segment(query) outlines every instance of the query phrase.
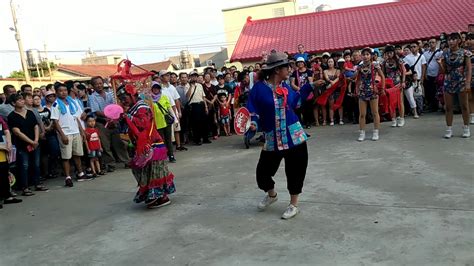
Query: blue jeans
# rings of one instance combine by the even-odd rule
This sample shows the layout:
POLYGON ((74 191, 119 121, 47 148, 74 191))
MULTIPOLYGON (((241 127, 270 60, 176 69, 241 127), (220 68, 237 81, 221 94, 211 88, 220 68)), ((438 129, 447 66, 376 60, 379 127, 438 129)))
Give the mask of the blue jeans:
POLYGON ((19 176, 19 183, 18 187, 23 190, 29 187, 29 172, 30 166, 33 167, 31 173, 32 171, 31 181, 32 185, 39 185, 40 173, 40 149, 38 148, 33 151, 29 152, 18 149, 17 152, 17 164, 19 176))
POLYGON ((58 165, 60 154, 60 149, 58 137, 56 134, 52 134, 54 135, 50 135, 46 136, 47 145, 48 145, 47 155, 49 156, 48 165, 48 172, 49 174, 56 173, 56 170, 58 165))

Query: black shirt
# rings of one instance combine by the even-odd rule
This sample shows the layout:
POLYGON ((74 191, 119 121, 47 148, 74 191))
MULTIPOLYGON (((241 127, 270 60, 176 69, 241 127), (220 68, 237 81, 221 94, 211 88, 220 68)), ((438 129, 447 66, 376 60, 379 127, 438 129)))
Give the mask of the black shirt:
POLYGON ((12 136, 13 144, 15 144, 16 148, 23 151, 27 151, 27 146, 31 144, 25 142, 13 133, 13 128, 17 128, 30 139, 33 140, 35 139, 35 132, 34 128, 38 123, 36 118, 33 112, 28 109, 25 118, 19 114, 14 111, 8 115, 8 125, 12 132, 12 136))
MULTIPOLYGON (((51 119, 51 113, 49 109, 45 107, 41 113, 39 110, 38 112, 43 122, 46 127, 50 126, 52 122, 51 119)), ((47 132, 46 135, 54 135, 56 134, 53 129, 52 131, 47 132)))
POLYGON ((230 95, 228 94, 232 94, 232 89, 229 87, 225 85, 221 88, 218 84, 216 87, 217 90, 217 94, 219 98, 221 95, 225 95, 227 97, 230 95))

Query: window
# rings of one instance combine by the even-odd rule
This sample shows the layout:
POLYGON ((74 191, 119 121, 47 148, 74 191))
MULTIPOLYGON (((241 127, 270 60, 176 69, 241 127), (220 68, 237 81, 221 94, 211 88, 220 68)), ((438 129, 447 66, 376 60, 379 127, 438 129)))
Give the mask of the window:
POLYGON ((285 11, 283 7, 279 7, 281 8, 273 8, 273 17, 281 17, 285 16, 285 11))

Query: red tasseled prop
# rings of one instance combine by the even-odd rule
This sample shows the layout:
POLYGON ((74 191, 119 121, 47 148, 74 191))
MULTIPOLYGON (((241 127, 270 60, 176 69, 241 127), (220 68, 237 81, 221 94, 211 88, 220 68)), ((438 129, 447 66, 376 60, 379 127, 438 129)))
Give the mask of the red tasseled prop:
POLYGON ((341 87, 341 89, 340 94, 338 98, 335 102, 333 106, 333 109, 334 111, 338 109, 342 106, 345 94, 345 92, 347 88, 347 82, 345 78, 343 84, 341 87))
MULTIPOLYGON (((388 99, 388 106, 390 114, 395 114, 397 107, 400 111, 401 107, 401 103, 402 104, 400 95, 401 91, 400 92, 401 89, 399 85, 395 86, 393 86, 393 82, 392 82, 385 87, 387 87, 386 92, 388 99)), ((388 78, 387 81, 389 80, 388 78)))
MULTIPOLYGON (((325 91, 318 97, 316 98, 316 102, 318 105, 325 106, 327 103, 328 99, 334 92, 337 89, 341 86, 341 92, 340 97, 336 100, 340 102, 338 109, 342 104, 343 98, 347 86, 344 78, 340 78, 337 82, 325 91)), ((334 107, 333 108, 335 111, 334 107)))

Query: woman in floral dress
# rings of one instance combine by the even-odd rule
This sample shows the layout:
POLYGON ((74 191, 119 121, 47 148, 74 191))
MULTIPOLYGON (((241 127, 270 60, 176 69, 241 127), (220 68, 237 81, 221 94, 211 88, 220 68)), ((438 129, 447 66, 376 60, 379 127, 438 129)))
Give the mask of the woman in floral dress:
MULTIPOLYGON (((379 91, 376 82, 376 76, 379 75, 381 79, 381 88, 385 88, 385 77, 378 62, 371 60, 373 52, 369 47, 362 49, 362 54, 363 62, 358 67, 356 75, 356 91, 359 98, 359 126, 360 128, 358 141, 365 141, 365 131, 366 121, 367 105, 370 104, 370 106, 374 121, 374 127, 372 140, 377 141, 379 137, 380 117, 378 111, 378 95, 379 91)), ((380 90, 381 93, 384 93, 384 90, 380 90)))
POLYGON ((468 94, 471 89, 472 68, 471 61, 471 51, 460 48, 461 40, 461 35, 456 32, 449 34, 448 41, 449 48, 442 58, 438 60, 441 66, 441 70, 445 77, 444 82, 444 94, 446 114, 446 120, 447 128, 444 137, 449 140, 453 135, 452 127, 453 121, 453 100, 456 95, 458 96, 461 107, 463 120, 464 124, 462 137, 466 138, 470 138, 469 119, 468 94))
POLYGON ((405 125, 404 116, 405 110, 403 102, 404 98, 404 91, 402 91, 406 88, 405 77, 405 69, 403 61, 395 54, 395 47, 391 45, 387 45, 384 51, 387 57, 382 67, 385 77, 392 80, 394 85, 400 87, 400 96, 399 94, 401 104, 398 107, 400 116, 396 118, 396 111, 391 112, 392 123, 391 127, 401 127, 405 125))

